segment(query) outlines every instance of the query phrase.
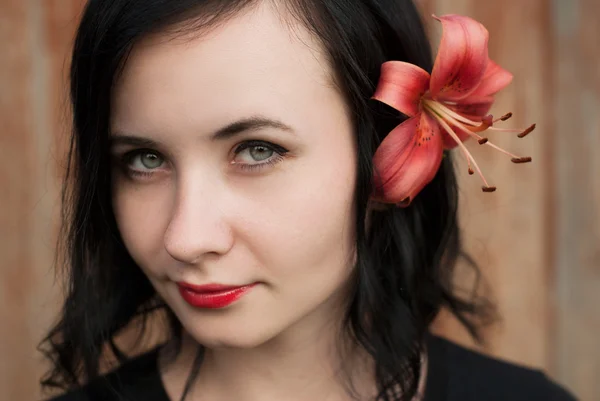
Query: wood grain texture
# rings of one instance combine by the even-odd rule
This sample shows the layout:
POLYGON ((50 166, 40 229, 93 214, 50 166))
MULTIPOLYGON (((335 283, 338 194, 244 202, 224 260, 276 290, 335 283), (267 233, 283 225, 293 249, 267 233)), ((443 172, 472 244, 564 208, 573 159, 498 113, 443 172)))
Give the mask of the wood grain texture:
POLYGON ((598 154, 600 143, 600 29, 598 22, 600 15, 600 3, 592 0, 564 1, 554 0, 552 4, 554 17, 556 56, 553 62, 556 68, 555 81, 558 89, 553 106, 556 128, 553 138, 555 145, 556 183, 554 196, 559 207, 556 208, 557 228, 554 240, 558 284, 556 353, 554 357, 556 374, 579 393, 583 400, 600 400, 600 292, 600 161, 598 154))
MULTIPOLYGON (((481 182, 476 175, 467 175, 465 161, 457 151, 459 181, 461 189, 461 225, 464 231, 466 249, 477 261, 494 291, 489 295, 497 301, 502 321, 487 333, 487 351, 494 355, 532 366, 544 367, 548 365, 548 334, 552 318, 548 301, 550 296, 547 251, 549 246, 546 234, 553 223, 545 214, 548 188, 547 173, 551 163, 549 149, 544 138, 552 135, 554 127, 548 117, 550 110, 544 100, 551 96, 549 56, 550 44, 543 40, 549 29, 549 18, 545 1, 533 0, 526 2, 509 0, 501 2, 461 2, 460 8, 450 1, 434 1, 434 13, 439 14, 451 13, 458 7, 461 12, 482 22, 490 32, 489 50, 491 58, 515 75, 512 84, 498 95, 491 113, 498 116, 512 110, 514 117, 501 125, 512 128, 525 127, 536 121, 538 129, 524 139, 518 139, 515 134, 489 133, 490 141, 505 149, 521 155, 532 156, 534 163, 515 166, 506 155, 472 141, 467 144, 490 182, 499 188, 492 194, 480 192, 481 182)), ((453 329, 449 336, 463 343, 472 343, 453 329)))
POLYGON ((59 192, 58 167, 65 151, 59 148, 61 133, 67 130, 64 115, 65 97, 58 94, 65 91, 64 65, 82 1, 1 0, 0 5, 0 104, 0 189, 0 237, 0 355, 0 400, 31 400, 40 398, 38 381, 46 367, 36 348, 51 323, 55 318, 60 299, 59 290, 54 281, 53 263, 59 205, 59 192))
POLYGON ((31 77, 32 73, 31 38, 27 6, 18 0, 0 2, 0 53, 2 57, 0 68, 0 119, 2 126, 0 133, 0 197, 0 227, 2 231, 0 245, 0 275, 0 350, 0 387, 4 400, 30 398, 36 393, 30 391, 31 383, 23 377, 23 372, 35 372, 35 364, 31 359, 31 344, 23 340, 32 336, 29 324, 30 298, 27 294, 31 281, 35 279, 29 250, 31 229, 33 221, 31 212, 33 205, 31 186, 35 179, 35 170, 30 149, 35 145, 30 117, 33 113, 31 77))
MULTIPOLYGON (((512 84, 499 95, 492 111, 496 116, 512 110, 516 115, 503 125, 516 128, 536 121, 538 129, 524 140, 511 135, 493 135, 489 139, 508 150, 534 157, 532 165, 514 165, 504 156, 488 147, 468 143, 489 180, 499 188, 495 194, 482 194, 477 176, 468 176, 461 156, 456 157, 462 197, 460 212, 466 247, 479 263, 489 284, 489 295, 498 302, 503 321, 486 332, 487 345, 482 351, 512 361, 547 370, 553 378, 569 387, 583 401, 600 400, 600 314, 597 310, 600 300, 600 159, 595 154, 600 147, 600 3, 596 0, 505 0, 501 2, 470 0, 416 0, 428 24, 435 45, 441 31, 429 14, 460 13, 482 21, 490 31, 490 56, 516 75, 512 84)), ((84 0, 0 0, 0 148, 0 342, 0 401, 39 399, 38 380, 45 366, 35 348, 56 315, 61 292, 51 271, 58 213, 58 188, 69 126, 67 87, 68 57, 74 31, 84 0)), ((454 321, 443 313, 434 330, 468 346, 475 347, 454 321)), ((466 273, 460 277, 466 283, 470 278, 466 273)))
MULTIPOLYGON (((600 299, 600 163, 594 153, 600 143, 600 32, 597 21, 600 16, 600 3, 592 0, 547 0, 488 2, 465 0, 425 0, 427 9, 438 14, 459 12, 480 20, 490 30, 490 57, 515 74, 513 84, 501 93, 492 112, 501 114, 508 109, 517 113, 511 123, 521 126, 533 121, 538 123, 536 131, 524 140, 509 137, 496 140, 503 147, 533 156, 534 163, 526 167, 509 166, 500 154, 493 155, 486 149, 478 148, 475 154, 500 188, 492 196, 474 193, 473 177, 461 176, 462 195, 461 220, 467 240, 466 247, 482 267, 502 314, 503 321, 487 333, 488 346, 483 350, 496 356, 546 370, 554 379, 570 388, 582 400, 600 400, 600 322, 600 314, 597 310, 600 299)), ((475 346, 456 323, 443 314, 436 327, 444 335, 469 346, 475 346)))

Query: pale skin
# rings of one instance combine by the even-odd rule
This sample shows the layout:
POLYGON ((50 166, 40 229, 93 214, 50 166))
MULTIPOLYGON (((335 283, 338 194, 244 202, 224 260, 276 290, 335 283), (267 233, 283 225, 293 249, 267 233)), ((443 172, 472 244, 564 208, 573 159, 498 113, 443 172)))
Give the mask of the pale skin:
POLYGON ((171 399, 179 400, 198 343, 206 348, 205 360, 188 399, 218 401, 320 400, 339 401, 350 399, 338 373, 341 364, 350 364, 357 389, 366 400, 373 395, 372 362, 357 350, 351 350, 342 363, 335 347, 354 259, 354 187, 356 175, 356 154, 353 129, 343 97, 333 84, 332 72, 318 42, 299 24, 291 24, 268 2, 247 10, 199 37, 172 39, 167 32, 148 37, 136 45, 114 90, 111 127, 115 160, 136 149, 144 150, 123 162, 116 162, 113 171, 113 206, 120 233, 131 255, 184 326, 183 352, 172 364, 161 363, 162 380, 171 399), (218 283, 236 285, 259 283, 234 305, 216 311, 193 308, 182 299, 175 283, 182 280, 194 284, 218 283), (242 130, 215 138, 216 132, 239 121, 251 122, 242 130), (131 136, 146 142, 135 144, 131 136))

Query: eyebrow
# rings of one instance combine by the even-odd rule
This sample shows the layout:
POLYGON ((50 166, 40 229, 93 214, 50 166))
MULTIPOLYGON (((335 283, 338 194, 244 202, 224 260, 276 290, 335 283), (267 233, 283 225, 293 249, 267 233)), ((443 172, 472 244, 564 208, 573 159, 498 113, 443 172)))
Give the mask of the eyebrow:
MULTIPOLYGON (((289 126, 280 121, 262 116, 252 116, 235 121, 223 127, 219 128, 216 132, 211 135, 210 139, 214 141, 217 140, 225 140, 230 139, 245 132, 257 131, 268 128, 273 128, 281 131, 285 131, 294 134, 294 130, 289 126)), ((157 147, 158 143, 152 139, 116 132, 112 132, 110 139, 110 146, 123 145, 128 145, 142 147, 157 147)))

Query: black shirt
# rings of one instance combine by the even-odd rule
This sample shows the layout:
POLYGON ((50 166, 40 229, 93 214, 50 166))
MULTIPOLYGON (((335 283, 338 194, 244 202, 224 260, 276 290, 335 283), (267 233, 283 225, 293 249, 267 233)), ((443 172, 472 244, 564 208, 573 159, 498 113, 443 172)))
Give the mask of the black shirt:
MULTIPOLYGON (((431 336, 428 340, 428 369, 424 401, 575 401, 574 397, 548 378, 541 372, 494 359, 462 347, 439 337, 431 336)), ((97 379, 80 389, 54 399, 53 401, 102 401, 106 400, 139 401, 170 401, 162 384, 157 365, 158 348, 157 348, 126 363, 113 372, 97 379)))

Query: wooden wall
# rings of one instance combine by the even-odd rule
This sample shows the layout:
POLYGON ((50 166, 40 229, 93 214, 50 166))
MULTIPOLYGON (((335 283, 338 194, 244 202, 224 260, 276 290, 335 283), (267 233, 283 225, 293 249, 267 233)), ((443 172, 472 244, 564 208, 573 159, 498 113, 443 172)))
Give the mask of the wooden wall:
MULTIPOLYGON (((511 164, 500 154, 476 146, 483 168, 490 173, 499 188, 492 196, 478 192, 472 177, 462 174, 462 222, 469 250, 483 268, 504 320, 488 332, 486 351, 496 356, 547 370, 552 377, 571 388, 582 400, 600 400, 600 392, 600 291, 600 159, 593 153, 600 145, 600 56, 600 3, 593 0, 510 0, 496 1, 456 0, 422 0, 421 5, 425 12, 442 14, 451 12, 464 13, 482 21, 490 31, 490 56, 516 75, 513 84, 499 95, 494 112, 499 115, 508 110, 515 112, 515 117, 507 122, 515 126, 525 126, 531 122, 538 122, 536 131, 523 140, 512 136, 498 137, 497 142, 506 148, 533 156, 534 163, 525 166, 511 164)), ((441 321, 438 328, 459 342, 470 343, 453 322, 441 321)))
POLYGON ((45 368, 35 347, 54 318, 60 298, 60 289, 54 286, 54 275, 51 271, 59 205, 58 178, 63 154, 61 145, 67 134, 65 110, 66 99, 63 75, 66 56, 81 5, 79 0, 0 0, 0 262, 0 368, 0 400, 5 401, 39 399, 38 378, 45 368))
MULTIPOLYGON (((494 137, 495 143, 533 157, 535 163, 517 166, 490 149, 470 143, 489 178, 499 187, 495 194, 482 194, 476 176, 469 177, 459 160, 462 196, 461 219, 468 250, 482 267, 492 295, 498 302, 504 320, 486 332, 488 344, 483 351, 506 359, 547 370, 552 377, 571 388, 583 401, 600 400, 600 306, 600 160, 595 154, 600 147, 600 27, 600 4, 595 0, 514 0, 492 1, 462 0, 417 0, 425 14, 462 13, 482 21, 490 31, 490 56, 516 75, 513 84, 499 96, 493 113, 515 112, 515 117, 506 126, 523 126, 537 121, 537 131, 521 141, 512 135, 494 137)), ((37 380, 45 367, 35 348, 56 313, 61 298, 51 270, 58 209, 58 184, 68 127, 65 80, 66 58, 83 0, 0 0, 0 239, 0 401, 39 399, 37 380)), ((473 346, 456 323, 444 316, 435 325, 436 331, 465 344, 473 346)), ((428 18, 434 43, 439 36, 439 28, 428 18)))

